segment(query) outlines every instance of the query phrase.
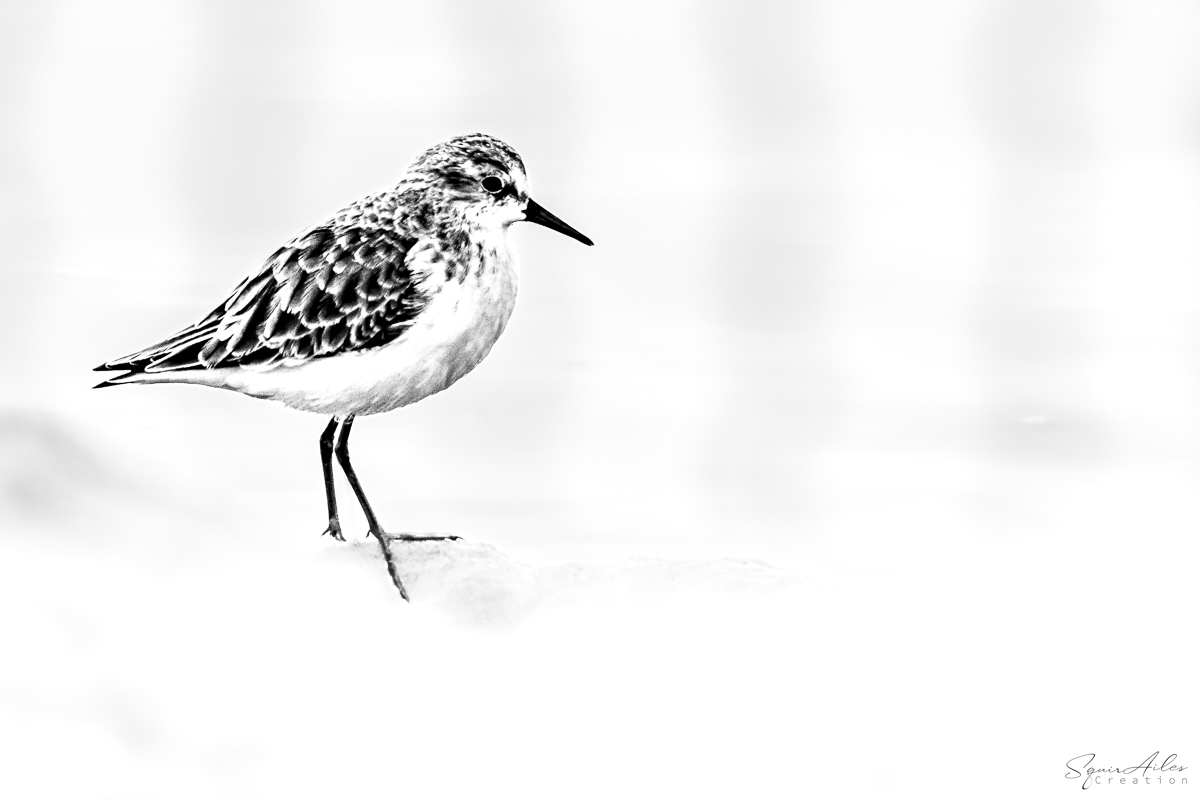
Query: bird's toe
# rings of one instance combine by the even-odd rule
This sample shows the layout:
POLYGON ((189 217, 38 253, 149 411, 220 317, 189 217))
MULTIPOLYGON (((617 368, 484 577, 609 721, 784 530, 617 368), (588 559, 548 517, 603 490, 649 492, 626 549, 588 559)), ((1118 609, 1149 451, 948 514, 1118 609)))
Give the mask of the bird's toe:
POLYGON ((387 537, 392 540, 408 542, 421 541, 460 541, 462 537, 455 535, 420 535, 402 533, 398 534, 386 534, 387 537))

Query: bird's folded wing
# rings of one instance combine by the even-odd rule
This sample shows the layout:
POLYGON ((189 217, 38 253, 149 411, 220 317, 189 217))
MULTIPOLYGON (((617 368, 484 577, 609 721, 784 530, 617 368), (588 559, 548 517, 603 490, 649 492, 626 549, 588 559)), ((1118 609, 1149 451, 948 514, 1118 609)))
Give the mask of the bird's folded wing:
POLYGON ((425 302, 408 262, 417 240, 402 238, 392 232, 374 229, 317 227, 301 235, 269 257, 260 272, 242 282, 224 303, 200 321, 152 347, 102 365, 97 370, 127 370, 147 373, 240 366, 265 366, 280 362, 294 363, 379 346, 399 337, 409 326, 425 302))

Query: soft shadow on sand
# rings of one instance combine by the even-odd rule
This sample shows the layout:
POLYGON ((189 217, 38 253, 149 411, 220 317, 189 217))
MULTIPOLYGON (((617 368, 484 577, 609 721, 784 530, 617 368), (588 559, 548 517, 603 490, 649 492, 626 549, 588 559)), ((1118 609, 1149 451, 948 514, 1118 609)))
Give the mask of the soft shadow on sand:
MULTIPOLYGON (((798 580, 760 560, 729 558, 703 560, 639 557, 606 564, 571 563, 534 568, 514 560, 491 545, 467 541, 416 542, 395 540, 391 541, 399 572, 414 605, 433 606, 460 622, 479 625, 514 625, 540 610, 616 602, 649 602, 689 596, 730 594, 745 595, 769 594, 784 591, 798 580)), ((379 580, 387 581, 386 569, 377 542, 370 540, 347 543, 327 552, 336 557, 342 555, 356 559, 379 580)))

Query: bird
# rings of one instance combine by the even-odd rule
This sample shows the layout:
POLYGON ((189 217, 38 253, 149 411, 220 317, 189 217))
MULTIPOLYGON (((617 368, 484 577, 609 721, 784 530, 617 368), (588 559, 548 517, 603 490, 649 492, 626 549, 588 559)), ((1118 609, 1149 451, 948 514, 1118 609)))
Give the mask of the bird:
POLYGON ((453 137, 424 151, 408 166, 396 185, 358 200, 279 247, 216 308, 194 324, 153 345, 95 367, 96 371, 121 371, 93 388, 134 384, 185 383, 225 389, 331 417, 318 440, 328 513, 327 535, 345 542, 337 507, 332 460, 336 458, 383 553, 391 581, 404 600, 410 600, 388 540, 440 540, 460 538, 385 533, 350 462, 349 439, 355 419, 404 407, 448 388, 478 365, 492 349, 514 310, 519 276, 508 239, 512 224, 531 221, 592 247, 593 241, 531 199, 524 162, 513 148, 491 135, 476 133, 453 137))

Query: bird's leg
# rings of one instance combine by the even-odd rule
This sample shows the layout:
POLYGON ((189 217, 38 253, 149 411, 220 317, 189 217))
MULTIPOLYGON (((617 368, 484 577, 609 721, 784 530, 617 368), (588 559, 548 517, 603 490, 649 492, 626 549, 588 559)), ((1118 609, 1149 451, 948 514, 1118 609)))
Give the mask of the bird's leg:
POLYGON ((341 466, 360 504, 368 523, 370 533, 378 537, 383 537, 384 533, 355 473, 351 464, 348 446, 348 441, 355 415, 349 415, 342 423, 334 451, 341 466))
POLYGON ((409 598, 398 574, 394 558, 389 545, 387 536, 380 526, 350 462, 348 447, 348 440, 354 418, 352 413, 342 423, 334 451, 367 519, 370 532, 378 540, 385 559, 390 577, 403 598, 408 602, 409 598))
POLYGON ((345 541, 337 513, 337 509, 332 458, 334 450, 334 438, 340 419, 335 416, 330 421, 320 438, 320 450, 327 502, 329 524, 323 534, 328 534, 340 541, 345 541))

